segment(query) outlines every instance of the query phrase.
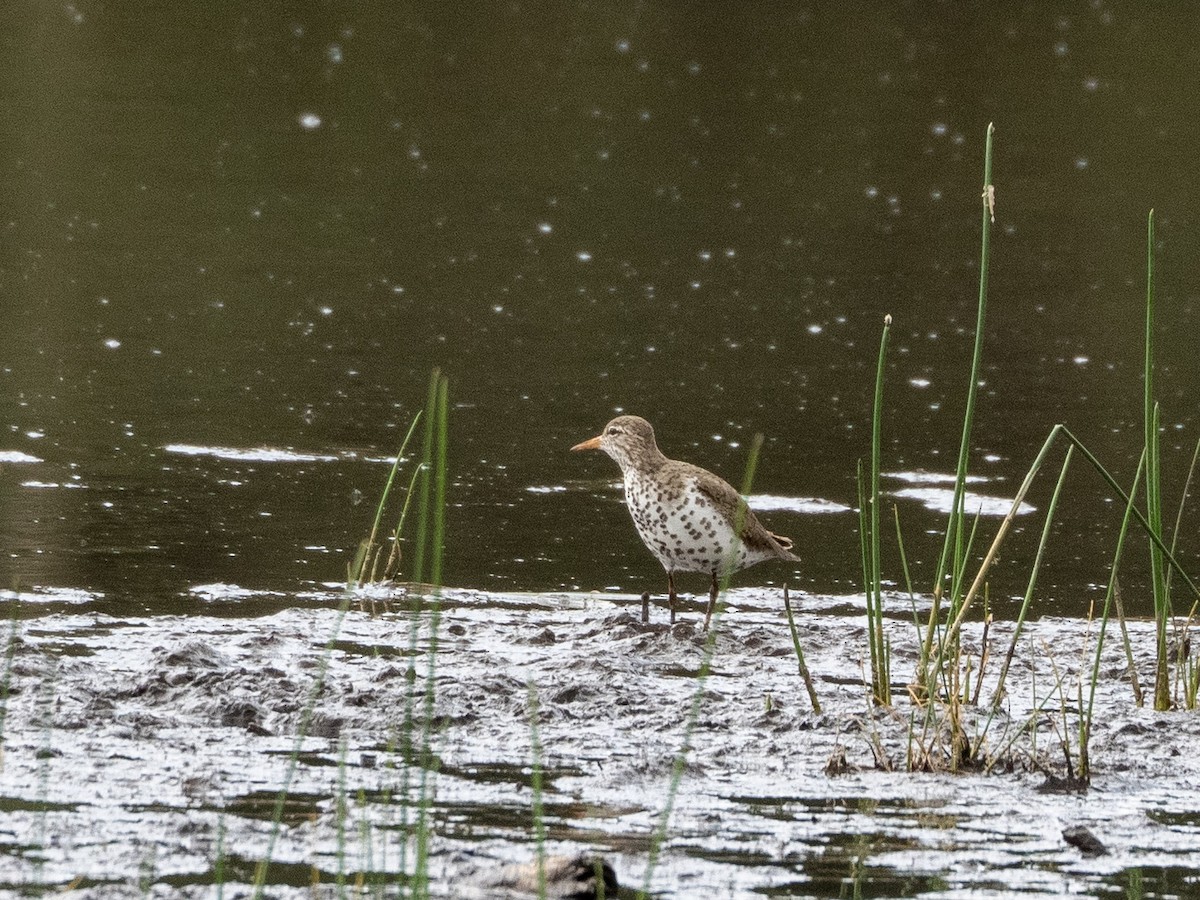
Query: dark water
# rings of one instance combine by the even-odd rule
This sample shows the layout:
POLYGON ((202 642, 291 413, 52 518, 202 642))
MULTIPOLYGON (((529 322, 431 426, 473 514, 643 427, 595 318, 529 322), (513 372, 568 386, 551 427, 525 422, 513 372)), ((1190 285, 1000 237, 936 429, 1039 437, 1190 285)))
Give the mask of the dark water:
MULTIPOLYGON (((874 4, 852 8, 646 4, 527 7, 157 4, 148 9, 80 1, 13 7, 0 38, 0 426, 0 579, 8 586, 98 590, 113 611, 188 609, 187 587, 221 582, 282 591, 340 578, 434 365, 449 374, 453 401, 447 582, 492 590, 661 589, 661 571, 640 545, 609 483, 615 466, 565 452, 621 409, 651 418, 665 450, 739 480, 752 434, 767 435, 755 492, 853 505, 855 460, 866 453, 875 356, 883 314, 896 319, 887 390, 885 468, 893 472, 952 472, 973 337, 984 129, 995 121, 997 205, 984 374, 972 459, 984 494, 1009 498, 1051 425, 1064 420, 1127 482, 1139 452, 1146 211, 1157 208, 1160 251, 1158 348, 1170 519, 1197 434, 1194 111, 1194 9, 1188 4, 874 4), (281 450, 258 459, 177 452, 176 447, 281 450)), ((1118 511, 1083 465, 1076 465, 1041 585, 1050 609, 1080 614, 1105 578, 1118 511)), ((764 567, 738 579, 823 592, 855 591, 859 567, 854 515, 765 512, 770 527, 797 539, 805 562, 793 571, 764 567)), ((898 500, 916 577, 929 584, 941 516, 906 498, 898 500)), ((1025 516, 992 586, 993 599, 1022 593, 1039 518, 1025 516)), ((1145 612, 1141 541, 1128 559, 1127 603, 1145 612)), ((1043 478, 1029 501, 1044 510, 1051 483, 1043 478)))

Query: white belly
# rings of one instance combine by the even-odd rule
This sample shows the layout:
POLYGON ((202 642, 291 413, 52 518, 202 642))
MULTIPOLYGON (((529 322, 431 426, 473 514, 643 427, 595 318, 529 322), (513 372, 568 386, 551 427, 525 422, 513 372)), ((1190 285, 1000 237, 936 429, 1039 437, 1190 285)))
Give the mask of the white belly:
POLYGON ((697 490, 691 482, 685 482, 683 490, 673 494, 660 489, 631 473, 625 480, 626 501, 638 533, 647 547, 668 572, 681 572, 727 573, 766 559, 767 555, 750 552, 736 536, 732 525, 705 494, 697 490))

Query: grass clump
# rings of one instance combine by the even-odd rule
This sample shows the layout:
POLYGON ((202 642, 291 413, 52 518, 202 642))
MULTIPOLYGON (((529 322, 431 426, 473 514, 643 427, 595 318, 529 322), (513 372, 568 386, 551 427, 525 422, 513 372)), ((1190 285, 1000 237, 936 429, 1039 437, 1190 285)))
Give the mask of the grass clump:
MULTIPOLYGON (((369 537, 362 542, 348 571, 347 585, 305 702, 282 785, 275 800, 267 846, 253 873, 253 897, 266 896, 272 857, 282 827, 289 794, 337 640, 358 586, 396 577, 399 569, 401 536, 413 499, 418 503, 411 578, 415 596, 409 642, 407 685, 402 722, 394 746, 399 748, 399 871, 396 887, 405 898, 429 897, 429 854, 433 828, 433 786, 438 764, 433 751, 436 661, 438 648, 448 462, 449 383, 439 370, 433 370, 425 409, 414 417, 382 491, 369 537), (377 539, 386 504, 409 443, 421 421, 426 425, 420 462, 413 471, 387 556, 377 539), (422 625, 427 639, 425 677, 417 678, 416 663, 422 625)), ((346 744, 342 742, 338 754, 339 778, 335 812, 339 861, 335 875, 338 896, 361 892, 365 885, 364 873, 347 870, 349 805, 346 778, 346 744)), ((222 831, 218 841, 219 886, 223 884, 225 865, 222 831)), ((368 858, 372 851, 369 828, 364 821, 359 834, 368 858)), ((377 893, 383 896, 385 884, 373 883, 377 893)))
MULTIPOLYGON (((951 506, 933 583, 931 608, 923 630, 919 660, 910 692, 919 712, 910 718, 909 768, 961 770, 996 767, 997 759, 987 757, 985 738, 1004 697, 1006 679, 1036 593, 1037 579, 1073 457, 1080 454, 1103 479, 1113 497, 1124 501, 1124 513, 1098 629, 1089 686, 1079 682, 1073 692, 1058 673, 1052 694, 1058 698, 1061 741, 1069 776, 1085 785, 1091 769, 1088 752, 1100 658, 1112 608, 1121 609, 1117 573, 1129 525, 1135 521, 1148 538, 1155 627, 1155 651, 1152 702, 1157 711, 1180 705, 1193 707, 1200 692, 1200 663, 1189 656, 1187 635, 1200 605, 1200 591, 1176 558, 1184 508, 1180 504, 1170 548, 1165 542, 1159 406, 1154 395, 1155 262, 1154 214, 1148 218, 1142 457, 1133 488, 1126 493, 1096 457, 1063 423, 1053 425, 972 577, 969 571, 981 522, 965 506, 969 451, 979 381, 987 300, 990 235, 996 205, 992 177, 993 126, 988 126, 985 152, 979 293, 974 346, 951 506), (1066 447, 1047 512, 1012 638, 994 683, 990 709, 981 719, 967 714, 979 701, 988 654, 987 577, 1031 485, 1055 448, 1066 447), (1182 627, 1183 636, 1172 643, 1169 632, 1176 621, 1170 594, 1172 575, 1182 580, 1194 599, 1182 627), (964 651, 960 632, 978 598, 984 597, 983 642, 976 655, 964 651), (1067 738, 1069 715, 1078 719, 1074 757, 1067 738), (1138 509, 1135 492, 1144 483, 1145 511, 1138 509), (966 733, 970 719, 978 722, 974 735, 966 733)), ((890 317, 884 326, 876 378, 870 473, 859 463, 860 536, 867 607, 867 649, 870 662, 869 689, 875 704, 890 705, 890 653, 883 627, 878 478, 883 375, 890 317)), ((1136 703, 1142 702, 1132 650, 1121 621, 1136 703)), ((1183 492, 1186 497, 1200 452, 1198 442, 1183 492)), ((907 565, 897 517, 897 539, 908 583, 907 565)), ((1026 727, 1030 729, 1045 707, 1038 706, 1026 727)), ((1008 750, 1013 741, 999 741, 1008 750)))
POLYGON ((376 507, 376 512, 370 533, 361 543, 355 556, 348 566, 347 583, 352 588, 368 583, 376 583, 394 578, 398 573, 401 560, 401 538, 417 478, 427 470, 420 466, 415 467, 411 476, 403 505, 391 538, 391 546, 381 571, 380 566, 383 547, 378 541, 379 531, 388 499, 409 443, 422 416, 422 412, 418 411, 413 419, 397 454, 376 507))

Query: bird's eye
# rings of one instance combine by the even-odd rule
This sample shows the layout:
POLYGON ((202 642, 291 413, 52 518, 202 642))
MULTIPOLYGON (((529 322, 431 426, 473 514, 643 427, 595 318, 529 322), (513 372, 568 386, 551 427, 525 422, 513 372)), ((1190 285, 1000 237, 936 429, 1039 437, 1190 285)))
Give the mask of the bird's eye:
POLYGON ((613 426, 608 429, 607 433, 610 435, 615 435, 620 433, 620 428, 616 427, 617 426, 613 426))

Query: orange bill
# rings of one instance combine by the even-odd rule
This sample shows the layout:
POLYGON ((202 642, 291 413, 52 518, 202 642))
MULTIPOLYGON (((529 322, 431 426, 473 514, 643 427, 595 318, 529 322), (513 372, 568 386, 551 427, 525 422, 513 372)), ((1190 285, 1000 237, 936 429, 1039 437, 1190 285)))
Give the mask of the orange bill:
POLYGON ((601 436, 597 436, 593 438, 580 443, 570 448, 572 451, 589 450, 599 449, 601 440, 601 436))

